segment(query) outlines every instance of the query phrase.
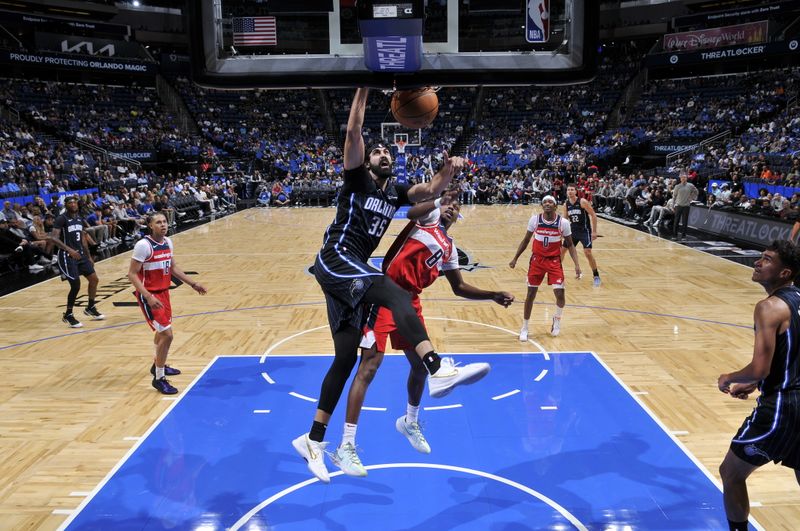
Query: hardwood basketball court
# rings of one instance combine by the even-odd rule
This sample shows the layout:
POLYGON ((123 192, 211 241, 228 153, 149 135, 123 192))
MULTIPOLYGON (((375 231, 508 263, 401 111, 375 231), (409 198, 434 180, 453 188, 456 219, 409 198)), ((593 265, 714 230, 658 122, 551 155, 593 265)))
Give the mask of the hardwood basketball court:
MULTIPOLYGON (((450 230, 458 246, 481 266, 463 274, 467 282, 481 287, 512 291, 518 300, 511 308, 456 299, 443 279, 427 290, 422 298, 431 338, 440 352, 489 352, 538 351, 537 343, 547 351, 594 351, 714 475, 734 433, 755 402, 734 400, 716 390, 717 375, 744 366, 752 355, 752 313, 755 302, 764 296, 762 288, 750 281, 751 269, 602 219, 595 254, 604 284, 593 289, 587 263, 579 250, 585 278, 574 281, 570 258, 566 258, 567 304, 560 337, 548 335, 554 300, 550 289, 540 289, 530 326, 531 344, 517 341, 525 293, 526 253, 513 271, 507 266, 536 207, 518 206, 462 207, 463 219, 450 230)), ((59 321, 68 287, 56 278, 0 299, 0 355, 5 366, 0 385, 0 529, 57 529, 172 402, 149 387, 153 337, 137 306, 113 304, 134 302, 126 277, 130 252, 95 264, 101 280, 99 307, 108 320, 94 323, 75 310, 85 327, 72 331, 59 321)), ((175 337, 169 362, 184 372, 171 381, 182 391, 216 355, 316 355, 332 351, 323 295, 308 271, 335 210, 327 208, 250 209, 174 236, 177 262, 210 290, 204 298, 183 286, 172 291, 175 337)), ((791 470, 770 465, 755 473, 749 483, 754 515, 766 529, 792 529, 800 519, 797 484, 791 470)), ((382 255, 405 221, 395 220, 376 255, 382 255)), ((330 440, 338 440, 338 428, 329 431, 330 440)))

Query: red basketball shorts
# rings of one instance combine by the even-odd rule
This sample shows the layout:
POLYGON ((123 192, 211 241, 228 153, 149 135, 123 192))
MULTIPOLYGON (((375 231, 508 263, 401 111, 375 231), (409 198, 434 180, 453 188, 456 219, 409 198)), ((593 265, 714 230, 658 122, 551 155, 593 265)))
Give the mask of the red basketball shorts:
POLYGON ((546 274, 549 284, 555 287, 560 287, 564 285, 564 274, 560 256, 547 257, 543 257, 532 255, 529 267, 527 281, 529 287, 539 287, 544 279, 546 274))
POLYGON ((140 307, 144 315, 148 325, 156 332, 163 332, 171 326, 172 318, 169 290, 159 291, 151 294, 162 303, 162 308, 152 308, 140 293, 134 292, 140 307))

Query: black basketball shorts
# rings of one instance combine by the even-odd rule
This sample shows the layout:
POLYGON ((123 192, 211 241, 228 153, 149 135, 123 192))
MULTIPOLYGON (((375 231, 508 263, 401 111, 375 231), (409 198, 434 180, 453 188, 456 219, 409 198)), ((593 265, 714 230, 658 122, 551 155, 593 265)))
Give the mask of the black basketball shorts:
POLYGON ((314 274, 325 295, 329 322, 332 334, 338 332, 342 327, 349 325, 361 330, 365 323, 367 314, 362 301, 364 295, 373 283, 373 278, 384 274, 365 263, 346 256, 335 256, 318 254, 314 267, 314 274))
POLYGON ((572 230, 572 236, 573 242, 576 247, 580 241, 584 248, 588 249, 592 249, 592 239, 590 230, 579 229, 577 230, 572 230))
POLYGON ((84 255, 78 260, 70 258, 68 254, 63 250, 59 250, 58 255, 58 266, 61 274, 62 280, 73 280, 82 275, 87 277, 95 272, 93 264, 84 255))
POLYGON ((760 466, 772 461, 796 470, 800 468, 800 391, 787 391, 759 397, 756 407, 746 419, 732 440, 730 448, 737 457, 755 466, 760 466))

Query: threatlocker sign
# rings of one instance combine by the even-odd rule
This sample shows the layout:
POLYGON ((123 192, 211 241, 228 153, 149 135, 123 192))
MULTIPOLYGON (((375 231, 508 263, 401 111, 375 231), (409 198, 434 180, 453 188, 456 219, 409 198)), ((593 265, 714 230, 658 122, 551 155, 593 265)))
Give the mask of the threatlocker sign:
POLYGON ((688 226, 699 231, 729 238, 765 247, 775 240, 785 240, 789 238, 792 224, 777 218, 770 218, 736 213, 731 211, 710 209, 708 207, 690 206, 688 226))

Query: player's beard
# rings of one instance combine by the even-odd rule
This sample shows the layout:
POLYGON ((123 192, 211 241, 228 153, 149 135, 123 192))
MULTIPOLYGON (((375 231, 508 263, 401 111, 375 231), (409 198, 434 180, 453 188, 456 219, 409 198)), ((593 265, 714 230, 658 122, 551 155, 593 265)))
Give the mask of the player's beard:
POLYGON ((383 169, 380 165, 381 164, 375 165, 370 164, 370 169, 374 175, 375 175, 380 179, 384 180, 388 179, 392 177, 392 168, 391 164, 383 169))

